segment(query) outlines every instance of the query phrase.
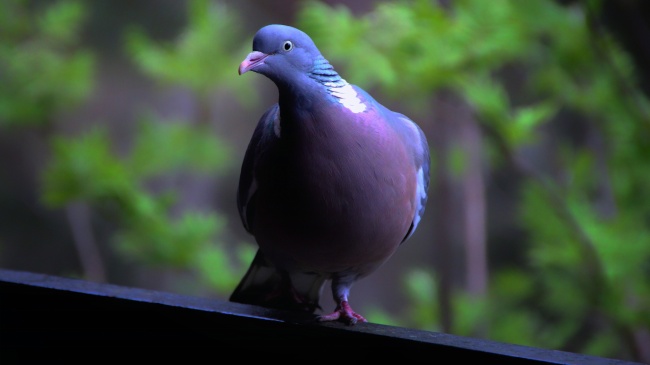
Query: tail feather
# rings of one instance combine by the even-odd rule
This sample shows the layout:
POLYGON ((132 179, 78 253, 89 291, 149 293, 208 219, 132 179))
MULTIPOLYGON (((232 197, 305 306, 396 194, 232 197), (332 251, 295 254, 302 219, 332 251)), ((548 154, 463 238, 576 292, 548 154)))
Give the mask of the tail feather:
POLYGON ((263 305, 265 299, 271 294, 273 290, 279 288, 282 281, 282 274, 266 259, 262 253, 258 250, 248 270, 230 297, 230 301, 246 304, 263 305))

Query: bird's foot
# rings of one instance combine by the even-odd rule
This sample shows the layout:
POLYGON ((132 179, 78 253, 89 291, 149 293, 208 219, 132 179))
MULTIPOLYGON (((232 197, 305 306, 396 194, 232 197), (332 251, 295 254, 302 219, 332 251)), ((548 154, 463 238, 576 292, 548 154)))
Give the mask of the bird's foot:
POLYGON ((347 301, 342 301, 337 307, 333 313, 327 315, 323 315, 318 318, 319 322, 332 321, 340 321, 345 323, 349 325, 353 325, 359 322, 368 322, 365 318, 358 313, 354 312, 347 301))

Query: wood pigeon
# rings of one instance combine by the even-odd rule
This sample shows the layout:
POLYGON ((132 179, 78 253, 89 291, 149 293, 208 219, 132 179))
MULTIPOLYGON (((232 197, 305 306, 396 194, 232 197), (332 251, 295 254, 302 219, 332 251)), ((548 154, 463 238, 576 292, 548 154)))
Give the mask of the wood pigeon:
POLYGON ((264 75, 276 84, 280 101, 265 112, 257 125, 243 160, 237 198, 238 209, 245 229, 255 237, 259 248, 250 268, 231 296, 230 301, 286 309, 298 309, 315 312, 323 286, 329 279, 337 309, 332 313, 318 317, 320 321, 365 322, 364 317, 353 311, 348 298, 352 284, 377 269, 413 234, 424 212, 429 182, 429 149, 423 131, 406 116, 388 109, 359 87, 348 83, 321 54, 309 36, 296 28, 275 24, 262 27, 253 38, 253 50, 239 66, 239 75, 251 71, 264 75))

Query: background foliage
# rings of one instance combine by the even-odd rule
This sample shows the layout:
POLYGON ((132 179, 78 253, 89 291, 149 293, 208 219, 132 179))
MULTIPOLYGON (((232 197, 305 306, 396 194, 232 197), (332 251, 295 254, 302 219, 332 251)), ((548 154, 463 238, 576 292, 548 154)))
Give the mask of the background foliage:
MULTIPOLYGON (((516 208, 507 220, 512 241, 500 242, 492 226, 488 226, 484 241, 502 251, 489 250, 484 292, 468 289, 458 277, 475 275, 469 269, 452 277, 434 265, 402 268, 399 285, 408 301, 390 311, 375 303, 364 308, 372 321, 617 358, 649 360, 650 329, 650 191, 646 186, 650 178, 650 105, 637 83, 640 71, 615 38, 596 23, 603 6, 599 1, 561 3, 548 0, 510 1, 459 0, 451 2, 417 0, 373 3, 363 12, 317 2, 301 4, 293 23, 311 35, 321 50, 351 82, 359 85, 418 120, 432 142, 441 123, 461 130, 455 115, 440 114, 440 101, 452 95, 480 133, 479 165, 473 164, 471 152, 453 134, 449 144, 432 145, 433 181, 463 181, 471 170, 489 182, 508 174, 508 199, 516 208), (495 256, 504 250, 517 253, 511 256, 495 256)), ((86 2, 67 0, 48 3, 12 0, 0 2, 0 147, 27 156, 29 174, 0 170, 0 197, 11 207, 15 176, 31 177, 37 202, 29 203, 49 221, 64 228, 49 229, 74 243, 82 267, 57 271, 101 281, 112 281, 117 272, 151 268, 173 289, 227 298, 255 252, 249 238, 233 231, 239 220, 218 193, 202 194, 207 187, 230 185, 225 194, 234 196, 239 164, 252 127, 264 108, 251 77, 237 77, 235 67, 247 53, 256 27, 243 24, 237 8, 213 1, 193 0, 183 4, 185 21, 176 35, 160 40, 137 24, 127 24, 119 39, 123 62, 154 89, 178 99, 183 113, 171 114, 145 97, 132 103, 127 137, 120 135, 107 115, 74 114, 93 104, 106 63, 81 35, 93 8, 86 2), (250 119, 239 135, 234 126, 243 117, 250 119), (11 144, 17 138, 26 138, 30 143, 11 144)), ((409 245, 440 245, 441 232, 423 227, 420 240, 409 245)), ((0 229, 0 258, 11 257, 12 236, 6 226, 0 229)), ((427 223, 439 204, 434 183, 427 223)), ((467 200, 467 210, 478 206, 467 200)))

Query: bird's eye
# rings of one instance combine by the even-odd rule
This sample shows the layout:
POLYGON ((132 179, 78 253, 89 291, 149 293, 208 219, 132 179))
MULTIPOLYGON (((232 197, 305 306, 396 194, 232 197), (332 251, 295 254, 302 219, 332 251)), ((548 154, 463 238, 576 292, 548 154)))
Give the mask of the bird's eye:
POLYGON ((285 41, 283 45, 284 52, 285 51, 291 51, 293 48, 293 43, 290 41, 285 41))

